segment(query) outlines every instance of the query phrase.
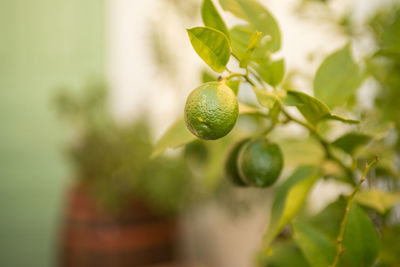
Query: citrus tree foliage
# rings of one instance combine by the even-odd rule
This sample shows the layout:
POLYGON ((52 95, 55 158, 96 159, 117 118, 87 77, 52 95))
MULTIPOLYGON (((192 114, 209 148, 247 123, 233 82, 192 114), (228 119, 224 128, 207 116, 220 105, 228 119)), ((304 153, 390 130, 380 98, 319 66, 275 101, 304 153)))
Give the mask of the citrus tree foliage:
POLYGON ((215 74, 203 73, 203 84, 197 88, 205 88, 196 102, 190 101, 190 109, 185 108, 185 121, 181 119, 174 123, 156 145, 153 156, 159 155, 169 147, 173 148, 182 145, 193 146, 194 135, 206 140, 213 139, 213 127, 237 120, 237 126, 224 137, 210 144, 216 149, 210 153, 204 179, 214 186, 218 183, 222 173, 221 169, 226 167, 225 176, 244 190, 247 186, 268 187, 279 177, 274 186, 274 196, 265 233, 260 233, 262 240, 256 262, 261 266, 372 266, 376 264, 399 264, 400 257, 395 248, 391 248, 384 242, 395 242, 390 235, 398 232, 398 221, 390 215, 400 198, 397 189, 398 171, 395 162, 400 145, 399 141, 393 141, 398 135, 384 121, 400 129, 400 117, 398 111, 400 51, 399 41, 400 11, 388 18, 384 16, 375 18, 372 24, 378 48, 375 54, 364 58, 362 63, 354 59, 352 52, 353 45, 350 37, 348 43, 334 51, 321 62, 313 78, 313 94, 297 90, 286 73, 285 59, 276 55, 281 49, 281 34, 278 21, 265 6, 255 0, 219 0, 220 8, 241 20, 240 24, 227 26, 214 1, 204 0, 201 10, 204 25, 188 29, 188 39, 199 56, 215 74), (302 211, 315 184, 322 179, 332 179, 352 187, 352 194, 341 197, 316 214, 307 214, 302 211), (357 92, 365 80, 375 78, 385 90, 377 97, 377 105, 367 108, 357 104, 357 92), (236 97, 242 89, 253 95, 257 102, 244 102, 238 97, 239 116, 226 108, 228 101, 236 105, 230 97, 225 99, 222 94, 210 90, 210 86, 230 88, 236 97), (287 139, 283 133, 290 131, 286 126, 294 124, 304 129, 309 134, 287 139), (250 131, 242 121, 247 119, 258 125, 250 131), (333 134, 337 128, 349 129, 338 136, 333 134), (206 128, 207 136, 199 135, 206 128), (397 226, 389 228, 388 221, 397 226), (386 248, 395 252, 382 251, 386 248), (397 110, 390 113, 389 108, 397 110))

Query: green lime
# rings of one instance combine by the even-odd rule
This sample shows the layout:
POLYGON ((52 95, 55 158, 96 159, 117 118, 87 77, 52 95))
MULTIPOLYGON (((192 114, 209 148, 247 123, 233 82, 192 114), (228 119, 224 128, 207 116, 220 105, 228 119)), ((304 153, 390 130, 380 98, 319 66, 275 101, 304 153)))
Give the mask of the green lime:
POLYGON ((202 139, 209 140, 214 140, 222 137, 228 134, 232 129, 237 121, 238 113, 238 104, 236 96, 230 88, 223 83, 217 82, 210 82, 204 84, 192 91, 192 92, 187 99, 184 115, 186 124, 188 128, 193 134, 202 139))
POLYGON ((225 176, 232 182, 236 185, 241 186, 246 186, 248 185, 242 178, 239 173, 239 172, 237 164, 237 159, 241 148, 248 142, 249 142, 250 138, 246 138, 236 143, 229 149, 225 162, 225 176))
POLYGON ((266 187, 272 185, 278 178, 282 170, 283 164, 283 158, 282 153, 278 145, 270 142, 265 138, 260 138, 248 142, 240 151, 238 159, 238 166, 239 172, 244 181, 257 187, 266 187))

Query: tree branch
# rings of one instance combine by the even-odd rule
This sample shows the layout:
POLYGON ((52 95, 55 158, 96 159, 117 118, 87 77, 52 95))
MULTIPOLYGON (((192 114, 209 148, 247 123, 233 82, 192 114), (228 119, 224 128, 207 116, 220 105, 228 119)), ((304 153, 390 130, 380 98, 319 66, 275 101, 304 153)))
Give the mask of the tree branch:
POLYGON ((340 259, 340 258, 344 251, 343 244, 343 239, 345 231, 347 221, 350 209, 351 204, 362 183, 364 182, 369 171, 372 166, 378 161, 378 157, 375 157, 375 159, 365 166, 362 176, 360 180, 356 185, 353 191, 348 197, 344 216, 341 222, 339 233, 339 234, 336 241, 337 245, 337 249, 336 254, 334 261, 330 267, 336 267, 340 259))

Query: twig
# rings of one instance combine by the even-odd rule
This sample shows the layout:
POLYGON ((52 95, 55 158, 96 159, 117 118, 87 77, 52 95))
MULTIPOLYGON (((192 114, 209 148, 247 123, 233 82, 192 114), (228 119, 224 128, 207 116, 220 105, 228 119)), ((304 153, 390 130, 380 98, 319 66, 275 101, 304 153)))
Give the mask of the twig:
POLYGON ((288 120, 292 121, 304 127, 305 128, 314 136, 324 149, 326 158, 331 160, 335 162, 345 171, 347 176, 351 179, 348 180, 353 184, 355 183, 352 179, 353 174, 351 169, 347 166, 339 159, 333 154, 330 147, 328 142, 321 136, 313 126, 305 122, 299 120, 290 115, 285 109, 279 99, 277 100, 280 105, 281 110, 288 120))
POLYGON ((336 241, 337 245, 337 249, 336 254, 334 261, 330 267, 336 267, 338 263, 340 258, 344 251, 343 244, 343 239, 345 231, 347 221, 350 209, 351 204, 362 183, 364 182, 369 171, 372 166, 378 161, 378 157, 376 155, 375 159, 365 166, 362 176, 359 182, 355 186, 353 191, 348 197, 344 216, 341 222, 339 234, 336 241))

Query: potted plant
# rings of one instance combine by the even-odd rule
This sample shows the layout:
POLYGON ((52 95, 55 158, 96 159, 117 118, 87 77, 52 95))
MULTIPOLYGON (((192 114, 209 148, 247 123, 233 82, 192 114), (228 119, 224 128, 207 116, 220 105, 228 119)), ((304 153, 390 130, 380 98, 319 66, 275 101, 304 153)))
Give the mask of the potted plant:
POLYGON ((113 117, 108 106, 107 92, 104 86, 96 84, 85 88, 83 97, 77 97, 65 90, 58 95, 56 101, 59 114, 69 121, 72 137, 67 149, 67 154, 73 165, 76 175, 76 179, 67 194, 64 218, 62 227, 60 259, 62 266, 141 266, 149 264, 174 262, 177 258, 178 230, 176 215, 188 201, 191 180, 187 165, 182 157, 149 159, 152 149, 151 131, 145 117, 136 122, 118 123, 113 117))

